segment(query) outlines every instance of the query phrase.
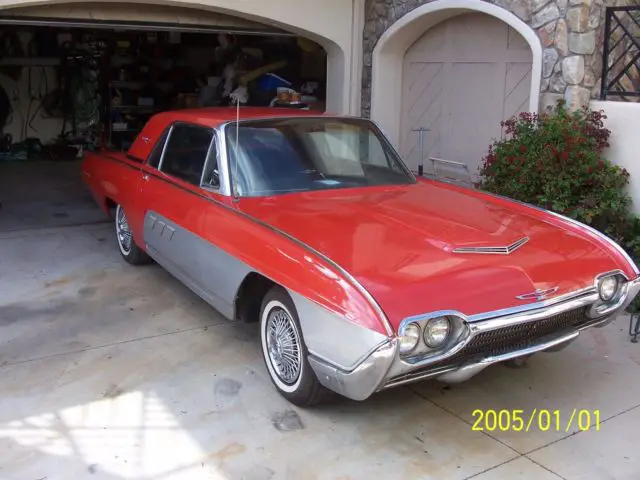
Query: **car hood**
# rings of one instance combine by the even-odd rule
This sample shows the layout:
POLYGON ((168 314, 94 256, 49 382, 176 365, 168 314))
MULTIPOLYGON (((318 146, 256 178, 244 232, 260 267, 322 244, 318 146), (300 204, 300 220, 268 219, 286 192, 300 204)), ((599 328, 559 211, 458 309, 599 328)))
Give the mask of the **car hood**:
POLYGON ((563 228, 528 209, 516 208, 514 204, 438 182, 421 182, 411 185, 334 190, 289 194, 271 197, 242 199, 239 206, 242 211, 292 236, 328 257, 354 276, 376 299, 396 330, 403 317, 440 310, 456 310, 469 315, 533 303, 536 299, 521 300, 515 297, 541 289, 556 289, 553 297, 591 286, 597 274, 620 268, 619 262, 599 240, 570 229, 563 228), (469 247, 500 247, 510 245, 524 238, 529 240, 510 254, 455 253, 455 249, 469 247))

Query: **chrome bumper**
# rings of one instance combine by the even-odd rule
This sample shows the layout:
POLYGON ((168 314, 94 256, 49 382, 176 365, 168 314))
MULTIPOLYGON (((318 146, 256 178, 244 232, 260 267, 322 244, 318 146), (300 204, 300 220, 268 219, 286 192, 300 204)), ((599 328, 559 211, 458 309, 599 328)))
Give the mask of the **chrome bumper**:
POLYGON ((556 332, 540 339, 536 344, 520 349, 497 355, 479 355, 460 364, 447 364, 446 360, 459 352, 479 333, 540 320, 578 308, 591 306, 597 299, 597 293, 589 292, 539 308, 519 311, 513 314, 493 316, 483 314, 480 320, 470 322, 470 336, 445 354, 411 363, 399 357, 396 339, 392 338, 383 343, 351 371, 344 371, 319 358, 310 356, 309 361, 319 380, 324 386, 346 397, 356 400, 364 400, 378 391, 430 378, 453 383, 467 380, 490 365, 520 357, 527 356, 540 351, 552 351, 560 349, 567 345, 579 335, 582 330, 594 327, 602 327, 611 322, 636 296, 640 290, 640 277, 626 284, 626 293, 619 305, 605 315, 567 331, 556 332))

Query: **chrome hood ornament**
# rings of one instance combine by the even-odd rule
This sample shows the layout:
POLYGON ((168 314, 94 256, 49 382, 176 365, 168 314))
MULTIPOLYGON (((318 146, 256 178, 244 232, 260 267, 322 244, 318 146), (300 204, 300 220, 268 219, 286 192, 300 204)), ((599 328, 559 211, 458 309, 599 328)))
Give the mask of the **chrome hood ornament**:
POLYGON ((559 290, 559 287, 556 286, 545 290, 538 289, 533 292, 528 293, 516 296, 517 299, 524 300, 530 300, 534 299, 540 301, 538 300, 543 300, 547 298, 559 290))
POLYGON ((495 254, 506 255, 510 254, 525 244, 530 240, 529 237, 524 237, 509 245, 505 246, 490 246, 468 247, 461 247, 453 249, 453 253, 457 253, 482 254, 495 254))

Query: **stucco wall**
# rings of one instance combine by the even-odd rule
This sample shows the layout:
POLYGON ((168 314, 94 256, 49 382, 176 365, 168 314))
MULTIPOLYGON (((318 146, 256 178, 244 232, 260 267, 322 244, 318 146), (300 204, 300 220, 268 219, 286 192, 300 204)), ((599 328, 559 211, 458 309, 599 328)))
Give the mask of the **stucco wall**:
POLYGON ((629 192, 633 199, 634 211, 640 215, 640 103, 604 101, 592 101, 590 107, 595 110, 603 110, 607 116, 605 123, 606 127, 611 130, 610 145, 605 154, 610 161, 628 170, 630 174, 629 192))
MULTIPOLYGON (((570 107, 579 107, 587 105, 590 98, 596 94, 601 70, 604 15, 604 0, 491 0, 487 2, 503 8, 517 16, 535 31, 543 48, 542 55, 542 80, 540 86, 540 110, 546 110, 554 106, 557 100, 564 97, 570 107)), ((448 0, 365 0, 365 26, 363 36, 362 113, 368 116, 370 112, 373 52, 382 35, 397 21, 408 13, 427 3, 438 2, 446 4, 448 0)))

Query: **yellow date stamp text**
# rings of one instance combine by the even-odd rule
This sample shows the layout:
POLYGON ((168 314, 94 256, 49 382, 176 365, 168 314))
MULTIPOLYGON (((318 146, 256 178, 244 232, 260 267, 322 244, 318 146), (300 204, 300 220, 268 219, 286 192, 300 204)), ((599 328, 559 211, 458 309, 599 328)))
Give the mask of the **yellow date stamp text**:
POLYGON ((600 410, 575 409, 564 412, 560 410, 548 409, 534 409, 530 411, 515 409, 490 409, 486 410, 476 409, 472 411, 473 421, 472 430, 489 432, 502 431, 528 432, 532 430, 547 431, 569 432, 574 428, 583 431, 593 430, 600 431, 600 410))

